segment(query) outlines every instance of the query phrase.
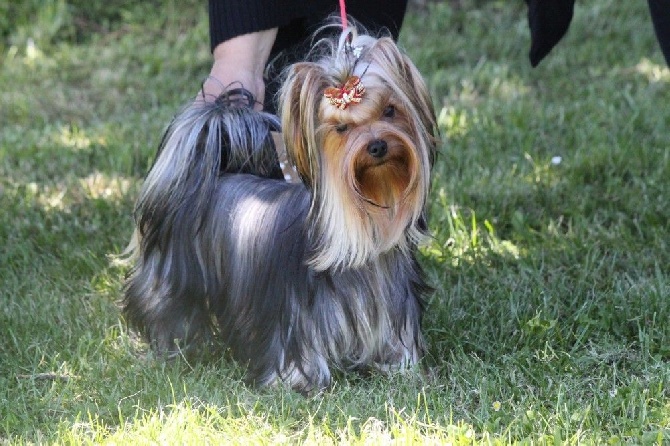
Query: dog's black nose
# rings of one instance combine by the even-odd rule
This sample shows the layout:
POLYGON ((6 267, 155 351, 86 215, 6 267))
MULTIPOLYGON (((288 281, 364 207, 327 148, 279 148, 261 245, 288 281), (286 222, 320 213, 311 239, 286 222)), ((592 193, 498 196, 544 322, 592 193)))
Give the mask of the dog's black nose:
POLYGON ((386 141, 378 139, 368 143, 367 150, 370 155, 376 158, 380 158, 386 155, 388 148, 386 141))

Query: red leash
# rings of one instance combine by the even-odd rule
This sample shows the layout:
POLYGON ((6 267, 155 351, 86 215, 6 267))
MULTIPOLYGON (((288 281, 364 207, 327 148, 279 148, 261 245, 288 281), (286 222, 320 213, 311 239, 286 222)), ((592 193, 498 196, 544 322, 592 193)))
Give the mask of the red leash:
POLYGON ((340 10, 340 15, 343 29, 346 29, 348 25, 347 22, 347 18, 345 0, 339 0, 340 10))

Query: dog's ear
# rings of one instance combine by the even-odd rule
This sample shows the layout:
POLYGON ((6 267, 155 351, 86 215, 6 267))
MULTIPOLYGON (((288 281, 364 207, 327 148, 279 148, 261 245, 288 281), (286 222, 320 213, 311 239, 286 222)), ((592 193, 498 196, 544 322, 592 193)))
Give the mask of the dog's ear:
POLYGON ((318 125, 318 111, 325 87, 324 70, 317 64, 309 62, 305 62, 292 65, 280 93, 280 107, 283 137, 286 147, 288 159, 296 168, 302 180, 308 187, 312 187, 318 167, 318 149, 316 141, 316 133, 318 125))
POLYGON ((422 76, 416 67, 406 55, 403 55, 404 61, 404 71, 414 87, 411 91, 414 95, 411 100, 416 104, 416 113, 421 126, 417 129, 418 133, 422 135, 429 151, 429 158, 431 167, 434 164, 439 136, 436 116, 433 102, 428 88, 422 76))
POLYGON ((398 89, 399 97, 404 98, 406 109, 414 113, 413 122, 416 126, 415 130, 424 140, 429 151, 430 165, 434 163, 436 147, 439 139, 434 106, 429 90, 421 74, 409 57, 403 52, 391 38, 384 37, 377 40, 375 46, 376 50, 371 52, 376 63, 385 68, 392 87, 398 89))

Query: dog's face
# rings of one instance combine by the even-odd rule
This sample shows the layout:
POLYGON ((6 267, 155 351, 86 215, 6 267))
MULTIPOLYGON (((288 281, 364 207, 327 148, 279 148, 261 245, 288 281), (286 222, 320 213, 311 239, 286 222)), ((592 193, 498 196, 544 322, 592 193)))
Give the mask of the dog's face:
MULTIPOLYGON (((317 62, 308 62, 294 65, 282 90, 282 125, 289 158, 295 165, 304 183, 314 191, 317 211, 321 217, 340 225, 340 229, 367 230, 368 238, 373 237, 375 246, 366 250, 379 253, 395 245, 409 227, 414 227, 422 214, 429 186, 429 177, 436 145, 434 134, 436 126, 432 103, 422 78, 412 63, 389 38, 374 39, 368 36, 353 37, 351 47, 360 48, 360 57, 353 58, 341 48, 317 62), (343 208, 340 213, 333 212, 332 207, 343 208)), ((366 251, 360 243, 356 249, 366 251)))
POLYGON ((340 185, 347 190, 340 193, 350 193, 359 205, 370 210, 393 208, 404 200, 414 201, 411 196, 421 184, 421 165, 426 161, 421 159, 421 148, 417 146, 416 130, 412 125, 413 114, 384 82, 369 70, 365 77, 365 92, 361 102, 343 109, 338 108, 325 99, 320 103, 317 133, 321 142, 321 170, 326 178, 341 178, 340 185))

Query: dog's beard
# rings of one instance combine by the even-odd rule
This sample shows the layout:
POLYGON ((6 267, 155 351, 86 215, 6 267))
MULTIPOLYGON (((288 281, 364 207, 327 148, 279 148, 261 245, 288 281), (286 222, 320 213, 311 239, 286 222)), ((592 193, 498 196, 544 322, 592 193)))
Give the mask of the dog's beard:
POLYGON ((356 268, 385 252, 394 248, 406 255, 424 236, 416 224, 423 210, 423 194, 425 186, 415 148, 407 135, 380 125, 380 131, 359 132, 347 138, 327 137, 321 160, 321 173, 311 215, 314 223, 310 236, 314 244, 310 264, 315 269, 321 271, 331 268, 356 268), (369 154, 367 148, 371 132, 387 143, 388 153, 383 159, 376 159, 369 154))

